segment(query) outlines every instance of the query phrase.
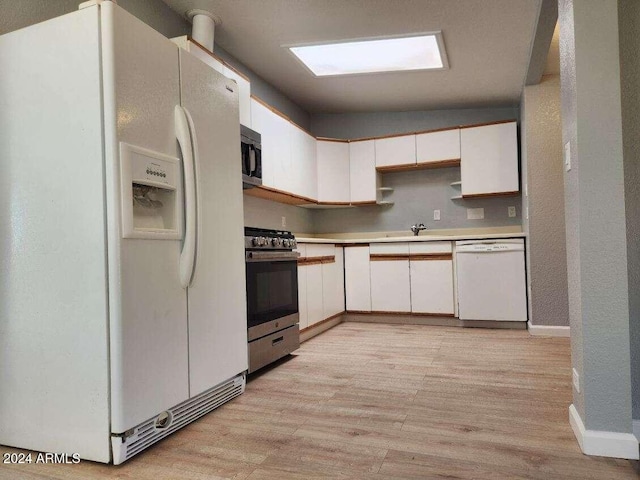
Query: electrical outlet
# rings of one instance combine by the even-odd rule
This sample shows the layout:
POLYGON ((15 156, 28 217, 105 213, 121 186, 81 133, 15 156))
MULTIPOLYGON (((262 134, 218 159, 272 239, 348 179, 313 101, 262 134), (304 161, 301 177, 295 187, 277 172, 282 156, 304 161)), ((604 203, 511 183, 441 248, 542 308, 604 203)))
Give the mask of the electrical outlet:
POLYGON ((574 368, 572 369, 573 375, 573 385, 575 389, 579 394, 580 392, 580 388, 579 375, 576 369, 574 368))
POLYGON ((440 214, 440 210, 434 210, 433 214, 433 218, 435 221, 439 221, 441 218, 440 214))
POLYGON ((514 206, 509 206, 508 209, 508 217, 512 218, 515 217, 516 217, 516 207, 514 206))
POLYGON ((565 168, 568 173, 571 169, 571 156, 570 145, 570 141, 565 144, 564 151, 564 158, 565 168))
POLYGON ((467 219, 472 220, 484 219, 484 208, 467 208, 467 219))
POLYGON ((281 217, 281 222, 282 228, 286 228, 286 217, 284 216, 281 217))

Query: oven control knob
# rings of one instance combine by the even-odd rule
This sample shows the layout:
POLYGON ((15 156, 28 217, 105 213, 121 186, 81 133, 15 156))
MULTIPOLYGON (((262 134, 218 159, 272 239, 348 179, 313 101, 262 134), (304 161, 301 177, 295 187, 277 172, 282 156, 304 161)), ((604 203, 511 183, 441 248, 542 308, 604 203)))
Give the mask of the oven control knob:
POLYGON ((259 246, 260 242, 259 244, 260 240, 259 237, 253 237, 252 240, 252 245, 255 246, 259 246))
POLYGON ((266 246, 268 243, 268 239, 265 237, 260 237, 260 246, 266 246))
POLYGON ((285 248, 290 248, 291 244, 290 245, 290 240, 288 239, 284 239, 283 243, 285 248))
POLYGON ((274 247, 278 247, 282 245, 282 239, 278 238, 273 238, 272 240, 272 244, 274 247))
POLYGON ((290 240, 290 244, 291 248, 296 248, 297 244, 296 240, 295 239, 291 239, 293 240, 290 240))

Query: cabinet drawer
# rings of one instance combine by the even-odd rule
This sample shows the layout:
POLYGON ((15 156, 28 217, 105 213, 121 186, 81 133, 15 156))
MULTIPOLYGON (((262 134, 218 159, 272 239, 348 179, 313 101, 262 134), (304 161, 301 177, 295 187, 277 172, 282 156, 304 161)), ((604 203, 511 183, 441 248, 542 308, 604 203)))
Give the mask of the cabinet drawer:
POLYGON ((306 244, 306 257, 308 258, 329 256, 333 256, 335 253, 335 248, 334 244, 306 244))
POLYGON ((371 243, 370 246, 370 255, 409 255, 409 243, 371 243))
POLYGON ((416 242, 409 244, 409 252, 411 255, 438 254, 452 254, 452 247, 451 242, 416 242))
POLYGON ((253 372, 262 367, 294 351, 299 348, 299 330, 298 323, 288 328, 248 343, 249 355, 249 373, 253 372))

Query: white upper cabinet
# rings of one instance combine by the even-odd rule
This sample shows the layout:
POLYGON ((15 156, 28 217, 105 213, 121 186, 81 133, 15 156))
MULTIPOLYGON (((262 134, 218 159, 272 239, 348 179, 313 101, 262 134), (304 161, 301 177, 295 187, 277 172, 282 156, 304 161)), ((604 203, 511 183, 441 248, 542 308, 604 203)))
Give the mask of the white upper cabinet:
POLYGON ((433 132, 429 132, 416 135, 416 156, 418 164, 435 163, 460 159, 460 129, 456 129, 433 132))
POLYGON ((262 156, 262 165, 263 185, 269 187, 289 192, 294 182, 291 166, 292 165, 290 136, 291 130, 291 124, 286 120, 269 109, 255 99, 251 99, 251 106, 252 128, 261 134, 262 156))
POLYGON ((229 67, 225 66, 223 74, 229 78, 235 80, 238 86, 239 100, 239 109, 240 123, 248 127, 251 127, 251 97, 250 82, 245 78, 229 67))
POLYGON ((350 203, 349 170, 349 143, 340 141, 329 141, 317 140, 317 169, 318 201, 332 203, 350 203))
POLYGON ((350 198, 352 203, 363 202, 376 202, 377 175, 375 159, 375 149, 374 140, 367 140, 365 141, 356 141, 349 143, 350 181, 350 198))
POLYGON ((292 170, 292 188, 291 193, 313 200, 317 200, 317 184, 316 139, 305 131, 299 128, 295 124, 290 124, 290 129, 292 170))
POLYGON ((461 187, 463 196, 480 196, 503 193, 510 193, 519 191, 518 158, 517 131, 516 121, 512 122, 467 128, 461 128, 461 187))
POLYGON ((411 165, 416 163, 416 135, 404 135, 393 137, 375 139, 375 157, 376 167, 385 167, 405 165, 411 165))

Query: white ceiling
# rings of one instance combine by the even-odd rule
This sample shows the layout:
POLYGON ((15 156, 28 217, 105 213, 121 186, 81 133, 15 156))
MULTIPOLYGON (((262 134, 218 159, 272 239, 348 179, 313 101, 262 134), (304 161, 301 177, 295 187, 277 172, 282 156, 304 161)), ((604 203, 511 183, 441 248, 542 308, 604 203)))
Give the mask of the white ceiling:
POLYGON ((496 106, 512 106, 518 104, 527 73, 541 0, 163 0, 180 15, 193 8, 205 9, 219 16, 223 22, 216 29, 216 43, 309 112, 348 112, 426 110, 450 108, 496 106), (313 77, 283 45, 326 42, 340 40, 411 34, 442 30, 450 68, 444 71, 402 72, 323 78, 313 77))

